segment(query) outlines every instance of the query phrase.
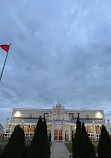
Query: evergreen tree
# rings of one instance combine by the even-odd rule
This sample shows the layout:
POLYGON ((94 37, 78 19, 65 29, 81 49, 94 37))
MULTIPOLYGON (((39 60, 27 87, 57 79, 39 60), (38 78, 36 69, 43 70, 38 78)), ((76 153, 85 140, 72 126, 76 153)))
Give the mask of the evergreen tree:
POLYGON ((98 147, 98 158, 111 158, 111 142, 110 137, 104 125, 102 125, 100 137, 98 147))
POLYGON ((74 158, 93 158, 97 157, 95 155, 94 148, 91 142, 90 143, 90 138, 89 140, 85 127, 83 122, 82 126, 81 128, 81 123, 79 119, 79 113, 78 115, 76 125, 76 131, 73 141, 73 145, 72 149, 73 155, 74 158))
POLYGON ((95 158, 96 157, 95 152, 95 150, 93 144, 91 142, 91 140, 90 140, 86 131, 86 129, 84 125, 84 123, 82 123, 82 131, 84 135, 83 134, 84 138, 84 144, 86 149, 86 153, 88 158, 95 158))
POLYGON ((2 154, 1 158, 24 158, 25 156, 25 146, 24 139, 25 141, 24 131, 18 126, 16 126, 14 130, 14 131, 9 139, 9 141, 4 150, 2 154))
POLYGON ((49 133, 49 144, 51 141, 51 133, 49 133))
POLYGON ((44 121, 43 121, 45 128, 46 131, 45 131, 47 135, 47 126, 46 121, 44 116, 44 121))
POLYGON ((85 157, 84 148, 83 133, 81 127, 81 123, 79 119, 79 113, 78 115, 76 125, 76 131, 73 141, 73 149, 72 147, 73 157, 76 158, 84 158, 82 157, 87 158, 85 157))
POLYGON ((47 128, 45 120, 43 123, 41 116, 38 121, 37 126, 35 130, 35 133, 33 139, 31 143, 31 158, 50 158, 50 150, 48 142, 47 132, 47 128))
POLYGON ((44 116, 44 121, 43 121, 45 128, 44 136, 45 140, 45 149, 46 147, 45 152, 46 158, 50 158, 50 142, 48 136, 47 130, 47 126, 46 121, 44 116))
POLYGON ((84 134, 88 136, 84 123, 83 121, 82 126, 82 130, 84 134))

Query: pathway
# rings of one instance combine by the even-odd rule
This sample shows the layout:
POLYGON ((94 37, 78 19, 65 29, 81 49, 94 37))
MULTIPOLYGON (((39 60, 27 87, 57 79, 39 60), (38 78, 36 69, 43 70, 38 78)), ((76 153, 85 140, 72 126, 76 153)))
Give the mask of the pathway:
POLYGON ((54 142, 52 143, 51 152, 51 158, 69 158, 70 153, 69 152, 64 143, 62 142, 54 142))

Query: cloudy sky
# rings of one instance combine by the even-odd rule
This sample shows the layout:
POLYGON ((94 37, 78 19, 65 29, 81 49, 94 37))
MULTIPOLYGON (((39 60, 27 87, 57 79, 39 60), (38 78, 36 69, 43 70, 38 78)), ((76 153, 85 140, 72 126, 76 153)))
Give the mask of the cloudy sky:
MULTIPOLYGON (((11 0, 0 0, 0 44, 8 44, 12 43, 2 80, 0 84, 0 122, 4 123, 7 117, 11 118, 11 115, 13 108, 52 108, 57 103, 58 99, 65 108, 82 109, 100 109, 104 110, 106 119, 111 117, 111 1, 109 0, 50 0, 23 0, 19 1, 11 0)), ((0 71, 2 68, 6 53, 0 48, 0 71)))

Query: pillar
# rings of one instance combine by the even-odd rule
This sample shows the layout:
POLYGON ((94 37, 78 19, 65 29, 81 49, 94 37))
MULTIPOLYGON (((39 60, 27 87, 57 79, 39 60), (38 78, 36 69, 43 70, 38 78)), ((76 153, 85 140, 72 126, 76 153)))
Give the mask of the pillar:
POLYGON ((70 126, 68 128, 68 136, 69 136, 68 140, 71 141, 71 137, 70 126))
POLYGON ((110 134, 110 122, 108 118, 107 121, 106 128, 109 134, 110 134))
POLYGON ((31 124, 29 126, 29 135, 30 137, 30 132, 31 124))
POLYGON ((22 125, 21 126, 24 131, 24 120, 22 120, 22 125))
POLYGON ((94 135, 94 139, 98 139, 96 137, 96 132, 95 125, 95 121, 93 119, 93 129, 94 135))
POLYGON ((51 136, 51 142, 54 141, 54 121, 52 121, 52 125, 51 136))
POLYGON ((62 134, 62 139, 64 143, 65 141, 65 124, 63 120, 62 134))
POLYGON ((4 129, 5 133, 6 133, 8 125, 9 119, 8 117, 5 124, 5 131, 4 129))

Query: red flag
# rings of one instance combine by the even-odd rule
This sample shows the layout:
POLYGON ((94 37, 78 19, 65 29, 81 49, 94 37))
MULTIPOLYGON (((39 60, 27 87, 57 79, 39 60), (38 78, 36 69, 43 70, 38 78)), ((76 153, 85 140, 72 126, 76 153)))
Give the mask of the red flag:
POLYGON ((0 45, 0 47, 8 53, 10 45, 0 45))

